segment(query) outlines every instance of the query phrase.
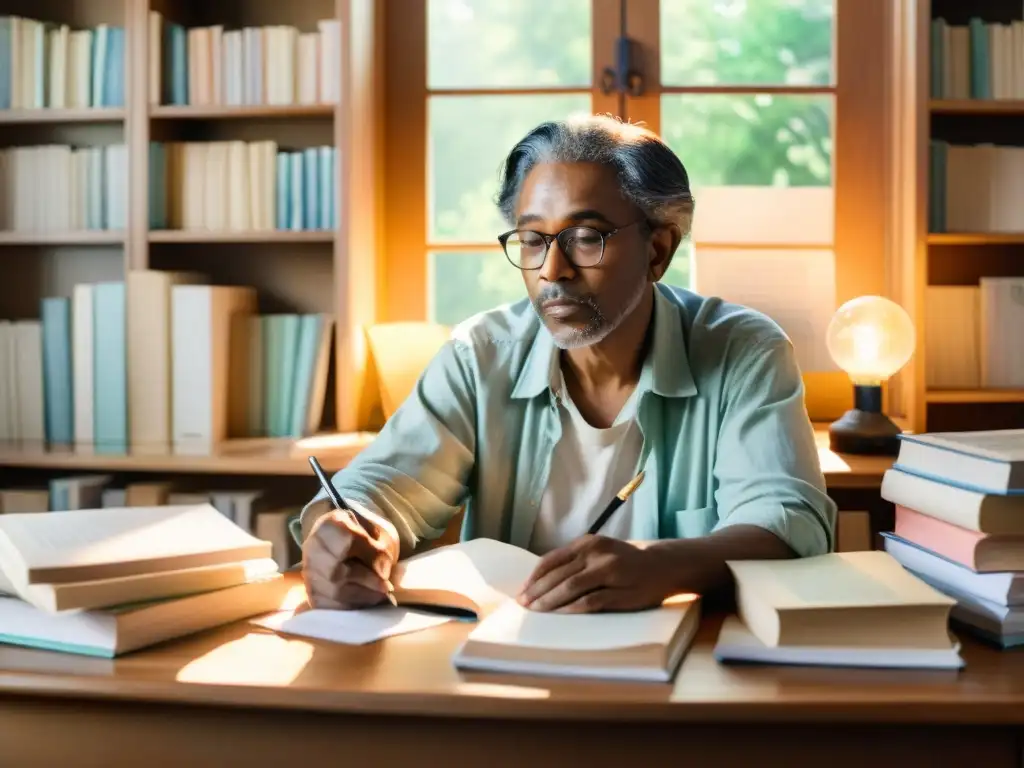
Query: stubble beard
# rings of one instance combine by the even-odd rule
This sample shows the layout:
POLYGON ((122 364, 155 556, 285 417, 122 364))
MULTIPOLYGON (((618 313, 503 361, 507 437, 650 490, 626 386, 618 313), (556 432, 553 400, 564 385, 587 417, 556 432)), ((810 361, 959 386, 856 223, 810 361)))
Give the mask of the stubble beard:
MULTIPOLYGON (((591 318, 581 327, 566 326, 556 322, 553 327, 545 322, 557 347, 563 350, 578 349, 599 343, 608 337, 640 304, 650 287, 645 275, 638 278, 634 289, 627 301, 622 304, 620 310, 610 317, 606 316, 591 295, 577 300, 590 310, 591 318)), ((534 304, 534 308, 540 318, 544 322, 544 314, 539 304, 551 296, 538 297, 534 304)))

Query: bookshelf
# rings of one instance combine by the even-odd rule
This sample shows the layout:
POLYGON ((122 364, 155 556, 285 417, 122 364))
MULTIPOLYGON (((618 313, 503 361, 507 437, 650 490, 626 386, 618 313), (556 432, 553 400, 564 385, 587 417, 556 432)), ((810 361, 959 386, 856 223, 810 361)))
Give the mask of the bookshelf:
MULTIPOLYGON (((0 319, 39 319, 41 298, 71 295, 75 284, 122 280, 136 270, 192 270, 202 274, 207 285, 249 285, 257 290, 259 313, 324 313, 334 318, 334 337, 322 430, 352 432, 365 428, 372 418, 363 396, 366 364, 361 328, 376 319, 376 296, 379 279, 375 257, 380 186, 381 71, 377 59, 380 5, 373 0, 222 0, 93 0, 69 3, 64 0, 0 0, 0 16, 12 15, 90 31, 102 25, 124 29, 123 102, 112 106, 23 107, 0 109, 0 149, 62 143, 76 148, 126 146, 126 226, 118 229, 0 229, 0 259, 4 260, 4 280, 0 282, 0 319), (333 226, 314 229, 254 229, 150 227, 151 143, 272 142, 284 151, 333 146, 333 226), (224 31, 289 26, 303 33, 318 31, 318 21, 339 22, 337 99, 318 97, 313 104, 296 92, 289 103, 228 104, 224 93, 214 102, 177 104, 151 97, 151 12, 188 29, 221 25, 224 31)), ((0 443, 0 470, 27 466, 56 471, 80 470, 262 475, 308 475, 309 469, 294 438, 241 438, 229 440, 205 456, 174 455, 173 451, 102 453, 81 449, 0 443)), ((340 468, 351 452, 342 449, 320 457, 325 467, 340 468)))
POLYGON ((1005 291, 1018 283, 998 282, 996 278, 1024 281, 1024 215, 1015 214, 1013 200, 1024 211, 1024 184, 1019 190, 998 181, 1019 157, 1022 161, 1020 178, 1024 179, 1024 81, 1004 60, 1018 62, 1023 52, 1013 46, 1015 32, 1024 32, 1021 2, 1006 0, 978 0, 969 4, 950 0, 911 0, 895 10, 894 105, 896 148, 906 148, 904 157, 893 161, 903 185, 895 187, 897 209, 904 208, 897 235, 900 251, 894 278, 904 305, 911 309, 918 331, 918 351, 901 381, 904 408, 915 431, 961 430, 1024 427, 1024 374, 1007 368, 1000 360, 1014 359, 1024 327, 1014 332, 1000 325, 996 318, 1006 317, 1005 291), (981 147, 981 152, 969 156, 964 148, 981 147))

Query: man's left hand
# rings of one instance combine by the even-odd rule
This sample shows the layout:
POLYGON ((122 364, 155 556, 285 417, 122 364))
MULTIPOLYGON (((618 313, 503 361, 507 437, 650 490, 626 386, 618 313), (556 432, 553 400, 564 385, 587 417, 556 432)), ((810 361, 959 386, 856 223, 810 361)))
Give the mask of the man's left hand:
POLYGON ((532 610, 565 613, 584 613, 639 610, 659 605, 670 593, 665 565, 657 553, 628 542, 601 536, 586 535, 544 556, 527 581, 519 598, 520 603, 532 610))

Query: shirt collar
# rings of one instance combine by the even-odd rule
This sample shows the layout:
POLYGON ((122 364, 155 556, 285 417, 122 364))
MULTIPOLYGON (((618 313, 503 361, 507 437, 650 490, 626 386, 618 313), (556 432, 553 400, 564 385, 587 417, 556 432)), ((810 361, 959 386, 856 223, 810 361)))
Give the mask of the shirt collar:
MULTIPOLYGON (((650 351, 644 362, 638 387, 642 392, 649 390, 663 397, 687 397, 698 394, 689 364, 689 358, 678 309, 656 284, 654 290, 654 336, 650 351)), ((529 399, 553 388, 558 380, 554 375, 559 365, 559 349, 544 324, 540 321, 536 335, 511 395, 512 399, 529 399)))

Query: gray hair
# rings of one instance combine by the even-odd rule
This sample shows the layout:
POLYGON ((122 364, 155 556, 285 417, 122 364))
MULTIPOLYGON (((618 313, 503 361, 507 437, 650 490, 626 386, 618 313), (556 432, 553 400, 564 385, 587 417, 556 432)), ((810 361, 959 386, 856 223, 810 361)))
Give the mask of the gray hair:
POLYGON ((694 204, 687 173, 681 161, 662 139, 649 129, 608 116, 586 115, 565 120, 546 122, 536 127, 517 143, 503 163, 497 204, 504 219, 514 227, 516 205, 523 181, 535 165, 547 162, 582 163, 587 162, 609 166, 616 171, 623 195, 641 210, 649 222, 659 225, 677 225, 683 237, 689 234, 694 204))

